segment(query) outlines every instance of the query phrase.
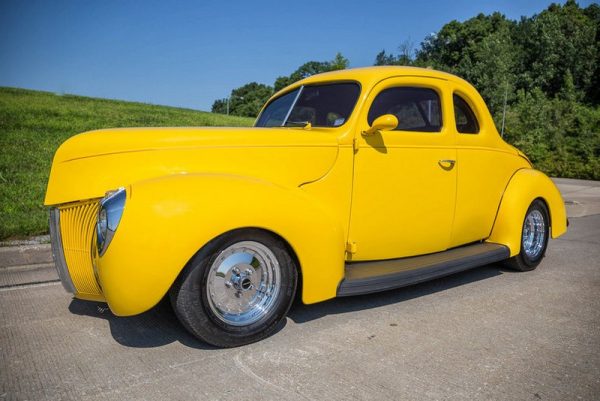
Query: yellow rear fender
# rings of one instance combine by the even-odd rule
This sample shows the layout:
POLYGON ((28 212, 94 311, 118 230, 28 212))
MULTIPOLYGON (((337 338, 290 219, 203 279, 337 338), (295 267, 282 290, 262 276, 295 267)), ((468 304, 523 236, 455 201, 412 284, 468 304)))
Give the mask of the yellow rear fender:
POLYGON ((509 247, 511 257, 520 253, 522 228, 524 219, 529 206, 535 199, 540 198, 546 203, 550 215, 551 237, 556 238, 565 233, 567 220, 564 202, 555 184, 543 173, 534 169, 519 169, 512 177, 503 195, 491 234, 488 241, 504 244, 509 247))
POLYGON ((248 177, 214 174, 180 174, 139 182, 128 188, 124 212, 114 237, 105 254, 97 260, 99 281, 110 308, 116 315, 134 315, 150 309, 164 296, 182 269, 198 250, 217 236, 235 229, 253 227, 271 231, 284 239, 292 249, 299 262, 303 284, 302 300, 306 303, 312 303, 335 297, 337 287, 344 274, 344 235, 340 224, 316 200, 297 188, 289 188, 248 177))

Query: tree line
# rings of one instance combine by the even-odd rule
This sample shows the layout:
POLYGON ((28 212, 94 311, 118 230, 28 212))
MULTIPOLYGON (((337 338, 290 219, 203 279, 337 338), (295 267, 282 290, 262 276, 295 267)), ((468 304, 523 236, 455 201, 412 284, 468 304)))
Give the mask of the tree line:
POLYGON ((320 62, 316 61, 310 61, 302 65, 288 76, 281 76, 277 78, 272 86, 267 85, 254 82, 249 83, 233 90, 228 98, 216 100, 213 104, 211 111, 215 113, 227 113, 240 116, 251 117, 256 117, 264 103, 276 92, 295 82, 315 74, 331 71, 345 69, 349 67, 349 61, 338 52, 333 60, 320 62))
MULTIPOLYGON (((455 74, 473 83, 485 100, 499 129, 506 103, 504 138, 525 152, 537 167, 550 175, 600 180, 600 6, 592 4, 583 9, 573 0, 569 0, 564 5, 554 4, 537 14, 514 21, 497 12, 490 15, 480 14, 464 22, 452 21, 446 24, 436 33, 430 35, 417 47, 407 39, 401 42, 396 52, 381 51, 375 56, 374 65, 403 65, 428 67, 455 74)), ((233 90, 229 98, 214 101, 212 112, 225 113, 228 102, 230 114, 255 117, 264 103, 275 92, 296 81, 317 73, 347 68, 349 61, 339 53, 330 61, 305 63, 290 75, 277 78, 272 86, 254 82, 233 90)))

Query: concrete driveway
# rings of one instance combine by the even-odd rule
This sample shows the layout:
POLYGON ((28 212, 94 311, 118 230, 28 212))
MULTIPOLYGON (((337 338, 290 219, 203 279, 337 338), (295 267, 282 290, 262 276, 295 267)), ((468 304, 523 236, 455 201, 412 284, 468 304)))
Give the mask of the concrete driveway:
POLYGON ((296 305, 278 333, 262 342, 235 349, 223 350, 211 348, 186 333, 165 303, 142 315, 125 319, 113 316, 105 304, 72 300, 56 280, 47 245, 0 248, 0 399, 157 400, 221 400, 294 399, 327 400, 347 399, 402 400, 599 400, 600 391, 600 182, 556 179, 566 200, 571 223, 568 234, 550 243, 546 259, 536 271, 528 273, 510 272, 495 264, 411 287, 373 295, 338 299, 311 306, 296 305))

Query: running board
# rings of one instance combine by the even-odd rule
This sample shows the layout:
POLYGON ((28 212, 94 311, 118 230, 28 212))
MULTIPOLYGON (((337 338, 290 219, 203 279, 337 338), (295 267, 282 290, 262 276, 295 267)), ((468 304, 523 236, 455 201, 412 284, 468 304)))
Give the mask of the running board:
POLYGON ((420 256, 389 260, 347 263, 345 269, 345 277, 339 285, 337 293, 338 297, 371 293, 403 287, 503 260, 510 258, 510 251, 506 246, 494 243, 484 242, 452 249, 446 251, 420 256))

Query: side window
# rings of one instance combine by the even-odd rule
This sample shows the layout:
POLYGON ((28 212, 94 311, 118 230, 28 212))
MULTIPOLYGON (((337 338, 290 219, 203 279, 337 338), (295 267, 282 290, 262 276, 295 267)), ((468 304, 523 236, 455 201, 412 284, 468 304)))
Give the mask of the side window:
POLYGON ((379 93, 373 102, 368 114, 368 122, 371 126, 376 118, 386 114, 393 114, 398 118, 399 124, 395 130, 410 131, 433 132, 440 132, 442 125, 440 102, 439 96, 434 89, 414 87, 397 87, 386 89, 379 93))
POLYGON ((453 97, 454 109, 456 125, 456 128, 459 133, 468 134, 479 134, 479 125, 474 113, 471 108, 468 104, 463 98, 456 94, 454 94, 453 97))

